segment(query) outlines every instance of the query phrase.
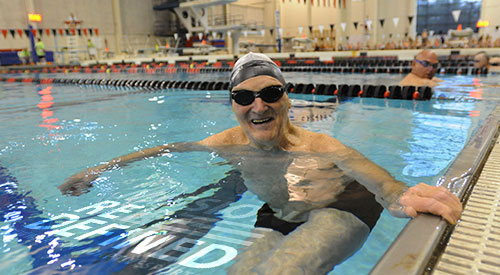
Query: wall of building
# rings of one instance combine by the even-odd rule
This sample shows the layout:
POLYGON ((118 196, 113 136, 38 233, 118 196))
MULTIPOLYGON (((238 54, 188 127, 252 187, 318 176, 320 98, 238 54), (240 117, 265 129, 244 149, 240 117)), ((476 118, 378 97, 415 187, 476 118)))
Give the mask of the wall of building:
MULTIPOLYGON (((216 6, 207 10, 210 16, 209 24, 224 23, 215 21, 227 18, 226 24, 242 24, 249 28, 257 28, 257 31, 247 33, 247 37, 241 34, 239 39, 261 43, 276 44, 276 11, 279 11, 279 26, 282 30, 282 38, 304 37, 322 40, 325 45, 327 36, 335 48, 348 42, 355 46, 357 42, 368 43, 372 45, 405 39, 405 34, 412 38, 416 37, 415 29, 416 23, 416 0, 345 0, 346 6, 339 0, 296 0, 240 0, 225 6, 216 6), (408 16, 414 16, 412 23, 408 22, 408 16), (393 18, 400 18, 396 27, 393 18), (380 23, 379 19, 385 19, 383 28, 380 23), (330 25, 334 25, 333 33, 330 33, 330 25), (353 22, 358 22, 358 28, 354 26, 353 22), (345 30, 340 26, 345 22, 345 30), (271 36, 270 29, 275 30, 271 36), (313 32, 308 31, 311 25, 313 32), (298 31, 302 26, 302 34, 298 31), (372 21, 369 28, 368 21, 372 21), (264 29, 264 36, 260 33, 264 29), (322 27, 323 33, 319 32, 322 27)), ((0 29, 26 29, 28 25, 27 12, 41 13, 44 21, 30 24, 35 28, 46 29, 60 29, 66 27, 63 21, 67 20, 70 13, 74 13, 77 18, 82 21, 81 28, 97 28, 100 35, 91 37, 102 52, 106 41, 110 51, 116 53, 119 49, 135 55, 139 49, 153 50, 155 44, 163 45, 166 40, 154 36, 155 13, 152 8, 154 0, 0 0, 0 29), (118 4, 120 24, 119 29, 116 23, 113 3, 118 4)), ((500 11, 500 2, 496 0, 482 0, 481 19, 490 21, 490 27, 479 30, 481 34, 490 34, 494 39, 500 36, 500 31, 495 28, 500 25, 500 17, 496 16, 500 11)), ((16 31, 14 39, 9 32, 6 39, 0 33, 0 49, 19 49, 30 45, 24 33, 21 39, 16 31)), ((59 50, 67 44, 67 38, 45 34, 41 37, 49 50, 54 50, 57 44, 59 50)), ((85 55, 87 37, 82 36, 77 38, 83 55, 85 55)), ((232 40, 226 35, 228 49, 232 40)))
MULTIPOLYGON (((0 29, 27 29, 29 23, 35 29, 64 29, 69 27, 64 23, 72 12, 77 19, 82 21, 78 28, 87 28, 98 29, 99 35, 90 36, 77 36, 78 49, 82 58, 86 57, 87 39, 92 39, 95 45, 103 52, 107 43, 110 52, 116 52, 118 43, 121 43, 121 49, 131 51, 138 48, 153 48, 157 41, 153 34, 154 21, 152 0, 119 0, 119 17, 121 21, 121 39, 117 40, 116 26, 113 8, 113 0, 87 0, 83 1, 75 0, 24 0, 20 1, 0 0, 0 29), (28 22, 27 13, 38 13, 42 15, 42 22, 28 22)), ((18 49, 29 46, 29 40, 23 33, 23 37, 19 37, 16 30, 16 35, 13 39, 9 32, 6 39, 0 34, 0 49, 18 49)), ((66 36, 61 37, 58 32, 57 36, 48 35, 44 32, 41 38, 48 50, 55 50, 57 44, 57 49, 61 50, 68 45, 66 36)))
POLYGON ((497 39, 500 35, 500 27, 497 31, 496 26, 500 26, 500 17, 497 15, 500 14, 500 1, 494 0, 482 0, 481 17, 479 17, 483 20, 489 20, 489 27, 480 29, 480 34, 489 35, 493 37, 493 39, 497 39))

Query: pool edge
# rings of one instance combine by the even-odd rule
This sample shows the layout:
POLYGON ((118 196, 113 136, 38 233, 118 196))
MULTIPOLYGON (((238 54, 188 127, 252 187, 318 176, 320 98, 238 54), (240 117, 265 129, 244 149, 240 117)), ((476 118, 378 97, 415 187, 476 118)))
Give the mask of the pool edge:
MULTIPOLYGON (((428 271, 430 265, 436 257, 436 250, 443 249, 446 244, 446 240, 453 228, 442 219, 436 216, 424 214, 420 214, 417 218, 413 219, 408 223, 371 271, 370 274, 421 274, 428 271)), ((500 109, 499 103, 479 128, 459 154, 445 174, 439 181, 453 192, 463 201, 477 179, 499 133, 500 109)))

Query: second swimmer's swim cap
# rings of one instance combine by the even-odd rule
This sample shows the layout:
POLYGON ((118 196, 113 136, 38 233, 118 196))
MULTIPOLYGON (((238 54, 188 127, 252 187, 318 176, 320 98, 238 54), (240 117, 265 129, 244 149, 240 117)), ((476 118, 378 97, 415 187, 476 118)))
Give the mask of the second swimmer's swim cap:
POLYGON ((235 64, 231 73, 229 90, 231 91, 233 87, 237 86, 240 83, 250 78, 255 77, 261 75, 267 75, 272 77, 278 80, 285 86, 286 82, 279 68, 270 58, 263 54, 250 52, 239 59, 235 64))

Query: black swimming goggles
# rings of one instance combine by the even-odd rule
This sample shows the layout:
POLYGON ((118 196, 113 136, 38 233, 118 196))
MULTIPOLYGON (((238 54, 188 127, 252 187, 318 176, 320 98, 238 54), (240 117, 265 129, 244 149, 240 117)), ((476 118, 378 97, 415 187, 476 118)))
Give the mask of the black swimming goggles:
POLYGON ((279 100, 283 95, 285 89, 281 86, 269 86, 256 93, 252 91, 247 90, 243 90, 231 91, 231 98, 238 104, 244 106, 250 105, 254 102, 255 98, 260 97, 264 101, 268 103, 273 103, 279 100))
POLYGON ((438 69, 440 66, 440 64, 438 63, 432 63, 428 61, 424 60, 424 61, 416 59, 415 60, 416 62, 420 64, 424 67, 426 68, 430 66, 431 67, 434 69, 438 69))

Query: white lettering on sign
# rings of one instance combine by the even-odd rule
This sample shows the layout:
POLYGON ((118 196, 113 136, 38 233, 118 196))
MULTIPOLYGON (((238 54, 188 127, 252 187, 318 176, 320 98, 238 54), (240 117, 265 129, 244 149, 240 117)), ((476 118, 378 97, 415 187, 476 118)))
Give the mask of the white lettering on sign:
POLYGON ((75 222, 75 221, 79 220, 80 217, 73 214, 63 213, 61 214, 56 216, 49 219, 44 220, 27 225, 25 225, 26 228, 38 230, 48 230, 50 229, 62 227, 70 224, 75 222), (69 220, 59 224, 57 224, 49 226, 39 226, 42 224, 49 223, 47 222, 55 221, 60 219, 64 219, 65 218, 69 220))
POLYGON ((68 232, 75 229, 84 230, 89 230, 93 227, 88 226, 88 224, 98 224, 100 225, 108 223, 105 221, 94 219, 89 219, 84 221, 70 226, 63 229, 46 232, 46 234, 50 235, 55 234, 66 237, 70 237, 76 234, 70 232, 68 232))
POLYGON ((172 239, 176 237, 172 235, 168 235, 152 243, 151 243, 154 238, 162 235, 154 235, 146 238, 134 248, 131 252, 135 254, 141 254, 159 245, 163 244, 163 243, 172 239))
POLYGON ((255 215, 255 214, 259 209, 259 207, 254 205, 247 204, 244 204, 240 205, 227 208, 222 211, 220 211, 224 214, 224 218, 233 218, 238 219, 250 217, 255 215), (245 208, 250 208, 250 211, 246 212, 245 214, 239 213, 240 214, 235 214, 236 211, 245 208))
POLYGON ((196 253, 179 262, 178 264, 186 267, 202 269, 211 268, 219 266, 224 264, 230 261, 237 255, 237 251, 235 248, 224 245, 216 244, 210 244, 210 245, 202 249, 196 253), (199 259, 206 255, 212 251, 216 250, 218 249, 224 251, 224 255, 220 258, 214 261, 201 263, 195 261, 199 259))
POLYGON ((110 224, 103 227, 90 232, 79 236, 74 239, 79 240, 81 240, 89 237, 95 235, 109 235, 112 233, 108 231, 108 230, 112 228, 121 229, 125 229, 129 228, 129 226, 112 223, 114 224, 110 224))
POLYGON ((105 201, 95 204, 76 210, 75 212, 80 212, 85 211, 91 209, 95 209, 86 213, 88 215, 93 215, 107 208, 113 208, 121 204, 119 203, 121 202, 111 201, 105 201))
POLYGON ((139 206, 132 204, 128 204, 116 209, 111 211, 111 212, 99 215, 99 217, 111 219, 113 219, 120 217, 111 214, 117 213, 121 213, 128 214, 133 212, 128 209, 141 209, 145 207, 143 206, 139 206))

